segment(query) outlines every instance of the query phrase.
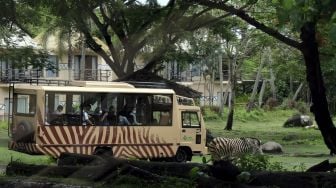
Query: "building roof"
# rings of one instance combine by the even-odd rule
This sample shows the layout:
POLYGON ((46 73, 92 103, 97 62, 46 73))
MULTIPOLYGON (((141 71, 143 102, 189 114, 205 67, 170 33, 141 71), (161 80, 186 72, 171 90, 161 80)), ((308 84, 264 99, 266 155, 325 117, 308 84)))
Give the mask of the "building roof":
POLYGON ((4 39, 0 39, 0 47, 6 47, 21 48, 28 47, 35 48, 39 48, 39 46, 30 36, 23 34, 21 35, 16 34, 12 35, 8 38, 6 40, 4 39))
POLYGON ((195 90, 190 88, 171 81, 163 78, 151 72, 147 72, 149 71, 142 69, 137 71, 130 75, 123 78, 117 79, 117 81, 120 81, 127 82, 134 85, 136 87, 147 87, 158 88, 173 89, 177 95, 179 95, 192 98, 199 98, 201 95, 201 93, 195 90))

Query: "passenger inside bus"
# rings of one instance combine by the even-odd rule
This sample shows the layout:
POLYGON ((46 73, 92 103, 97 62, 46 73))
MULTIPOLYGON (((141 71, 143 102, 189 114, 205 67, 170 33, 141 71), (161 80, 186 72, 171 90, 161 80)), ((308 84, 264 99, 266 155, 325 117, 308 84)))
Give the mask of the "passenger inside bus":
POLYGON ((91 107, 91 105, 87 104, 89 105, 84 105, 83 110, 83 115, 82 113, 83 117, 83 121, 82 124, 85 125, 93 125, 93 123, 90 119, 90 115, 87 113, 90 111, 91 107))
POLYGON ((52 113, 50 116, 51 121, 49 122, 53 125, 62 125, 63 123, 63 115, 62 117, 63 111, 63 107, 62 105, 58 105, 55 111, 53 112, 52 113))
POLYGON ((131 108, 131 110, 128 109, 130 109, 126 104, 123 108, 118 114, 118 118, 119 120, 118 124, 121 125, 130 125, 132 124, 137 125, 141 125, 141 123, 138 123, 136 119, 136 109, 135 107, 131 108))
POLYGON ((62 112, 63 110, 63 106, 62 105, 58 105, 56 110, 55 110, 54 114, 59 115, 60 115, 64 112, 62 112))
POLYGON ((114 107, 115 106, 110 106, 109 110, 108 111, 105 109, 102 110, 102 114, 100 120, 100 125, 115 125, 116 123, 116 113, 114 107))

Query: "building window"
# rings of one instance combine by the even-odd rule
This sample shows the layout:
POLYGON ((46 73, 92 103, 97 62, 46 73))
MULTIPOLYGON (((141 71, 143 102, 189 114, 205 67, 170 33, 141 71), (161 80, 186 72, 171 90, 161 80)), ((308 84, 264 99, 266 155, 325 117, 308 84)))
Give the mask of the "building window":
MULTIPOLYGON (((59 74, 58 70, 46 70, 46 77, 50 78, 53 77, 58 77, 59 75, 59 74)), ((59 66, 59 64, 57 56, 53 55, 50 55, 48 59, 48 60, 52 62, 52 63, 57 69, 59 66)))

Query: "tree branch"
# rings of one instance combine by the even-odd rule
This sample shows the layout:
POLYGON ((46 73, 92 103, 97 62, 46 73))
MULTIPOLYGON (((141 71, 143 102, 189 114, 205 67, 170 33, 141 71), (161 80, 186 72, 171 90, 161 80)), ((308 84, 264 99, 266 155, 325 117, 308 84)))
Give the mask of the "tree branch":
POLYGON ((240 9, 238 9, 230 5, 228 5, 224 2, 215 2, 207 0, 187 0, 204 6, 215 8, 223 10, 237 16, 251 25, 271 36, 272 36, 282 42, 297 49, 301 50, 301 43, 292 39, 289 38, 283 35, 277 31, 269 27, 258 21, 254 18, 248 15, 244 10, 240 9))

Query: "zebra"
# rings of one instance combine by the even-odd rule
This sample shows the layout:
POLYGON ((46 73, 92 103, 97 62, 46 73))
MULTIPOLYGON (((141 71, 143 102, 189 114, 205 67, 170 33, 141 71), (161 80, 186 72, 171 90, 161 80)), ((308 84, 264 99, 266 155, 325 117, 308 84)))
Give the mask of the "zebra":
POLYGON ((213 161, 225 160, 229 160, 230 158, 244 154, 249 153, 255 154, 258 153, 262 154, 261 143, 260 139, 248 137, 237 138, 233 138, 215 137, 208 145, 208 150, 211 156, 213 161))

